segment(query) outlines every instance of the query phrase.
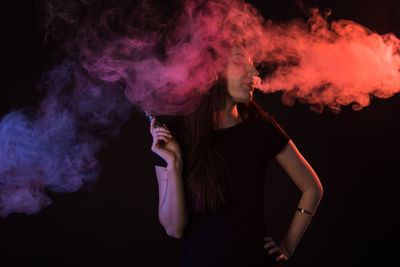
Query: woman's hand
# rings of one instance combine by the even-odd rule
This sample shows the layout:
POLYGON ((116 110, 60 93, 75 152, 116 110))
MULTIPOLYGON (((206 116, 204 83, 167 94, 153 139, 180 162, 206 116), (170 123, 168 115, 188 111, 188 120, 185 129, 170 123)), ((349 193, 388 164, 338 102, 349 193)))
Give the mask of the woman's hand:
POLYGON ((171 134, 171 133, 164 123, 162 126, 156 126, 156 120, 154 117, 151 121, 150 129, 150 133, 151 133, 153 137, 153 141, 152 145, 151 150, 157 154, 166 161, 169 166, 174 163, 178 160, 181 160, 181 153, 180 148, 175 138, 171 134))
POLYGON ((271 237, 265 237, 263 240, 267 242, 264 244, 264 249, 266 249, 268 250, 268 254, 270 254, 270 255, 275 253, 278 255, 275 259, 275 261, 286 261, 290 258, 291 254, 286 250, 285 249, 278 246, 277 247, 274 241, 273 241, 271 237))

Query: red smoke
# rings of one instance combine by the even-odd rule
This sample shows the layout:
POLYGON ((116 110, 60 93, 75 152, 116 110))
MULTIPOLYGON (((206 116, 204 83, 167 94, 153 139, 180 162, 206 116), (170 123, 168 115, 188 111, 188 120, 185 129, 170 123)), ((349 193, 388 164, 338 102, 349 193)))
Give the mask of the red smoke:
POLYGON ((387 98, 400 91, 400 60, 399 53, 400 41, 392 34, 380 35, 355 22, 348 20, 333 21, 330 25, 315 9, 312 16, 307 23, 299 22, 292 22, 281 26, 270 24, 266 27, 260 43, 264 43, 263 38, 269 39, 272 49, 265 48, 264 52, 269 55, 256 58, 261 61, 275 61, 281 63, 273 75, 264 80, 259 89, 265 92, 284 91, 283 99, 285 103, 289 105, 293 103, 295 98, 299 98, 310 104, 316 104, 320 107, 314 111, 322 111, 323 106, 327 106, 333 111, 340 111, 340 106, 352 104, 353 109, 358 110, 369 105, 371 96, 387 98), (285 62, 294 60, 296 64, 288 66, 285 62))

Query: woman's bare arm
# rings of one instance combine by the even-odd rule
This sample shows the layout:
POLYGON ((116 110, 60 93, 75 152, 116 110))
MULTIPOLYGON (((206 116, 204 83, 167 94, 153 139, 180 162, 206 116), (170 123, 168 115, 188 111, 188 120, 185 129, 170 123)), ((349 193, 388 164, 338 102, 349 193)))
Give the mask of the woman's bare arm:
POLYGON ((153 141, 151 150, 157 154, 167 163, 167 167, 155 166, 155 169, 159 187, 159 204, 158 213, 160 222, 165 229, 168 235, 179 239, 183 234, 184 227, 186 226, 188 219, 188 213, 185 202, 184 194, 184 190, 182 178, 182 159, 179 145, 165 124, 161 125, 153 118, 150 125, 150 132, 153 137, 153 141))
MULTIPOLYGON (((285 147, 275 158, 292 180, 302 192, 301 198, 298 204, 299 207, 311 212, 314 214, 318 206, 323 194, 323 189, 319 179, 315 172, 297 149, 293 142, 290 139, 288 143, 285 147)), ((280 247, 291 255, 302 237, 312 218, 310 215, 296 211, 294 216, 287 232, 280 243, 280 247)))
POLYGON ((158 213, 160 222, 163 226, 169 236, 176 238, 182 238, 183 232, 188 220, 188 213, 184 196, 184 189, 182 179, 182 164, 181 160, 177 160, 173 163, 168 165, 168 167, 155 166, 156 173, 159 186, 159 206, 158 213))

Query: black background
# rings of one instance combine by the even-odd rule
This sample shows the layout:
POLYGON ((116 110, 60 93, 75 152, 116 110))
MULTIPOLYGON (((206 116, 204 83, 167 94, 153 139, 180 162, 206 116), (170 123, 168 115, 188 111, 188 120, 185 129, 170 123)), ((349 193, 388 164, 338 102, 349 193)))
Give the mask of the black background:
MULTIPOLYGON (((355 111, 345 106, 340 114, 333 114, 328 111, 318 114, 309 110, 309 106, 297 103, 290 107, 283 105, 280 98, 282 93, 266 95, 255 93, 255 100, 275 117, 319 176, 324 188, 324 195, 317 213, 287 266, 362 266, 369 263, 378 266, 395 266, 399 220, 396 215, 398 211, 399 162, 400 140, 400 94, 387 99, 373 98, 371 105, 360 111, 355 111)), ((0 220, 0 266, 89 266, 111 264, 115 266, 179 266, 181 241, 167 236, 157 218, 158 188, 150 151, 151 141, 148 122, 141 114, 135 112, 122 129, 119 136, 108 144, 101 154, 100 159, 104 168, 98 183, 92 192, 81 191, 69 194, 52 194, 53 204, 34 215, 12 214, 0 220)), ((56 49, 51 43, 42 46, 43 37, 37 22, 41 13, 34 1, 2 2, 2 45, 2 61, 1 116, 5 116, 9 110, 26 106, 35 106, 41 99, 35 88, 36 81, 58 56, 53 54, 56 49)), ((304 1, 308 6, 313 4, 333 11, 330 20, 351 19, 381 34, 391 32, 400 37, 400 3, 394 0, 368 1, 364 0, 348 1, 304 1)), ((278 242, 287 228, 300 195, 299 191, 279 166, 272 164, 268 167, 267 194, 268 207, 266 211, 268 232, 278 242)), ((260 9, 264 16, 277 22, 304 16, 294 1, 260 1, 249 1, 260 9)))

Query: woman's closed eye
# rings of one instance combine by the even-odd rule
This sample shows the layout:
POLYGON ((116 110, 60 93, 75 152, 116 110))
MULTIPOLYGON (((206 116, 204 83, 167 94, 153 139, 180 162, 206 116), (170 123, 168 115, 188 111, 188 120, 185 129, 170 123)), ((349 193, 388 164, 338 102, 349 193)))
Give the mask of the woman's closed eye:
POLYGON ((238 55, 233 57, 233 62, 238 62, 243 63, 248 62, 248 59, 242 55, 238 55))

